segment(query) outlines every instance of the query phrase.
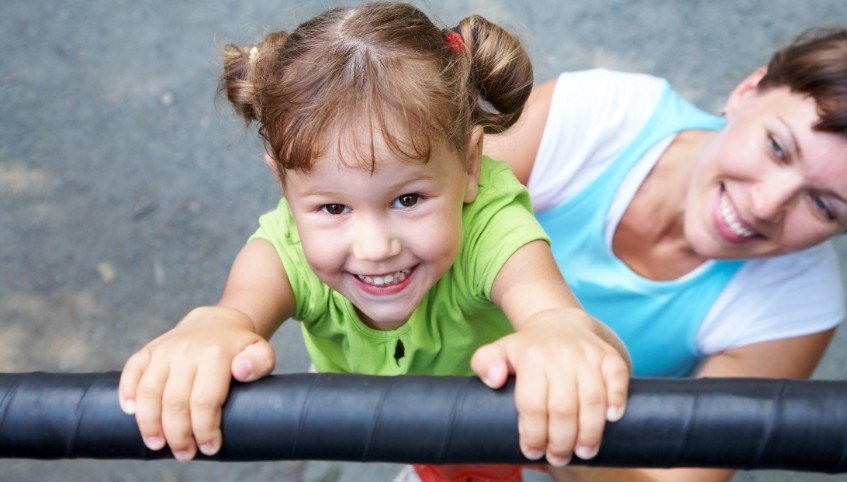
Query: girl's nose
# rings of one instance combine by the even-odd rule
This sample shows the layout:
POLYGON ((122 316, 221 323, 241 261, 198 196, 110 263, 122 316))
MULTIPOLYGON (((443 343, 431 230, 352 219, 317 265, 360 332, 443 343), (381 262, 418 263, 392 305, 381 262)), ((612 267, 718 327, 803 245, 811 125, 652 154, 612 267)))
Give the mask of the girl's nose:
POLYGON ((355 237, 353 244, 353 254, 356 258, 367 261, 379 261, 388 259, 400 253, 401 249, 401 245, 400 241, 382 221, 377 220, 363 222, 357 223, 357 227, 355 237))
POLYGON ((785 214, 797 199, 803 185, 803 180, 799 173, 789 170, 780 170, 769 175, 752 186, 751 193, 751 215, 758 221, 774 223, 781 221, 785 214))

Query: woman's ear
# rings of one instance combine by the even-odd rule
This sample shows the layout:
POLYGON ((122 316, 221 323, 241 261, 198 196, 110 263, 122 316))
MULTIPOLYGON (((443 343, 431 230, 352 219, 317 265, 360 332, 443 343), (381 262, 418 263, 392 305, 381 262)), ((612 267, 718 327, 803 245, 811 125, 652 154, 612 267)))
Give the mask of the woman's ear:
POLYGON ((731 93, 721 114, 729 116, 744 99, 757 92, 758 86, 760 81, 767 73, 767 67, 763 66, 754 71, 738 84, 731 93))
POLYGON ((466 151, 465 166, 468 175, 466 181, 464 203, 469 203, 473 201, 477 195, 483 148, 483 128, 480 126, 474 126, 471 131, 466 151))

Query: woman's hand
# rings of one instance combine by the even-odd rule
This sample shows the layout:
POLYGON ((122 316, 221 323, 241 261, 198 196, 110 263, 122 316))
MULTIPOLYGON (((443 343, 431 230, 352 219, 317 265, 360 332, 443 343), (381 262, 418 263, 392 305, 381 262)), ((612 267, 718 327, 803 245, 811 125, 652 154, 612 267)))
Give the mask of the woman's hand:
POLYGON ((176 327, 152 341, 129 358, 124 367, 119 384, 119 398, 122 409, 128 414, 135 415, 144 443, 152 450, 159 450, 168 444, 177 459, 183 461, 193 458, 198 450, 210 456, 219 450, 222 442, 220 427, 222 407, 226 399, 232 377, 244 382, 267 376, 273 369, 276 360, 273 349, 263 337, 257 334, 250 318, 241 311, 231 308, 216 306, 198 308, 190 312, 176 327))
POLYGON ((539 311, 520 325, 519 331, 480 348, 471 359, 472 370, 493 388, 500 388, 510 372, 516 375, 515 401, 518 412, 521 450, 528 459, 539 459, 545 455, 552 466, 565 466, 574 454, 583 459, 593 458, 599 450, 605 423, 619 420, 624 414, 630 371, 628 363, 614 345, 606 341, 609 334, 602 326, 578 308, 539 311))

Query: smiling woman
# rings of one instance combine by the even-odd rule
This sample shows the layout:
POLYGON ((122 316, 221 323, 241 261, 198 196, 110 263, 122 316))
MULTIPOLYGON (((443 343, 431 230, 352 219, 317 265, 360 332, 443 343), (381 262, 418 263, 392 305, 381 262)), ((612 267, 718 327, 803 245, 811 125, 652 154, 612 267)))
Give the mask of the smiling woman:
MULTIPOLYGON (((845 230, 847 216, 847 28, 808 33, 774 55, 770 63, 745 78, 729 96, 722 118, 705 113, 679 97, 664 80, 646 75, 596 70, 563 74, 535 89, 521 120, 506 133, 487 138, 486 153, 508 162, 529 190, 537 216, 551 237, 558 266, 587 311, 612 327, 624 341, 632 356, 635 376, 809 377, 844 315, 844 300, 836 256, 827 239, 845 230)), ((732 473, 725 470, 629 471, 574 469, 555 473, 560 480, 728 480, 732 473)))

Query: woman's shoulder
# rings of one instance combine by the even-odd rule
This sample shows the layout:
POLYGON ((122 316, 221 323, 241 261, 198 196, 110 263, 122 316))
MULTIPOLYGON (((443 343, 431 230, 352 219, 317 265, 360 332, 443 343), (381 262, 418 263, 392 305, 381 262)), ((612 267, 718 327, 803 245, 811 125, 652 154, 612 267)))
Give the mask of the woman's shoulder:
POLYGON ((747 260, 715 303, 701 326, 698 342, 701 351, 711 354, 754 343, 810 334, 828 329, 838 324, 844 316, 844 290, 839 259, 832 242, 830 241, 796 252, 747 260))
POLYGON ((766 285, 776 279, 781 283, 787 282, 807 284, 811 280, 834 280, 836 285, 841 284, 841 279, 838 256, 832 241, 827 241, 802 250, 784 254, 751 259, 746 261, 739 273, 740 277, 744 279, 746 284, 762 284, 766 285))
POLYGON ((616 70, 605 68, 595 68, 583 70, 562 72, 556 78, 557 87, 564 84, 574 87, 582 87, 588 90, 594 89, 603 90, 611 87, 619 89, 623 92, 630 90, 634 91, 655 89, 667 85, 667 81, 660 77, 645 73, 616 70))
POLYGON ((603 69, 561 73, 558 77, 550 98, 547 119, 527 184, 536 210, 542 210, 560 203, 585 186, 609 165, 631 143, 654 113, 661 97, 668 88, 666 80, 645 74, 622 72, 603 69))
MULTIPOLYGON (((554 136, 561 133, 552 123, 564 122, 585 125, 588 121, 598 134, 617 134, 620 127, 632 126, 638 130, 653 113, 657 103, 668 86, 666 80, 646 74, 616 71, 605 69, 592 69, 583 71, 567 72, 558 75, 551 99, 550 110, 545 136, 548 132, 554 136)), ((619 135, 624 137, 629 131, 619 135)))

